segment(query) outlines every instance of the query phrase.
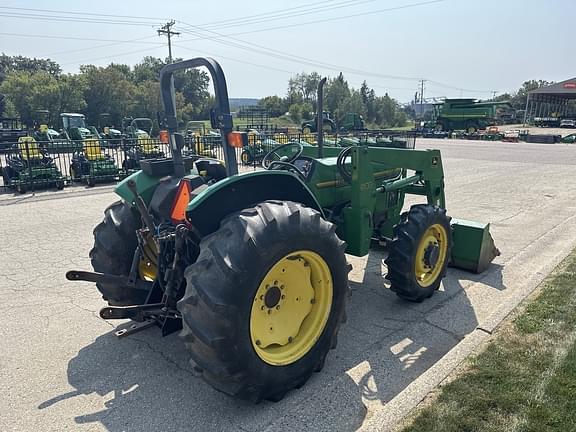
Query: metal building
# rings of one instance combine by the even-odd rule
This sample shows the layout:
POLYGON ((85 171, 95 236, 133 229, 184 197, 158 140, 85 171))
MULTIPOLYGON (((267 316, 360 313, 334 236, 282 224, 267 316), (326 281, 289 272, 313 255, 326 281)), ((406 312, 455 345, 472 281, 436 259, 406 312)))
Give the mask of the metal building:
POLYGON ((576 105, 570 101, 576 100, 576 78, 573 78, 528 92, 524 122, 526 124, 557 126, 562 118, 574 118, 576 115, 575 109, 576 105))

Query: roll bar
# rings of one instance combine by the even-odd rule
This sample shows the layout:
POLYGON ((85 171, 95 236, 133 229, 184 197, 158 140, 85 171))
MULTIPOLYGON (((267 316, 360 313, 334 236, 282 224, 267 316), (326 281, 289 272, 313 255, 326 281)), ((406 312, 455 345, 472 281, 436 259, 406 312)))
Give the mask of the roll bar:
POLYGON ((209 71, 214 86, 216 106, 212 109, 210 114, 212 128, 220 130, 227 174, 228 176, 238 174, 236 157, 234 148, 228 145, 228 134, 234 129, 229 104, 226 80, 222 69, 218 62, 210 57, 199 57, 166 65, 160 70, 160 85, 166 128, 169 134, 169 140, 173 156, 174 172, 175 176, 182 177, 186 174, 182 157, 181 149, 184 143, 183 136, 177 133, 176 105, 173 78, 174 73, 181 70, 204 67, 209 71))

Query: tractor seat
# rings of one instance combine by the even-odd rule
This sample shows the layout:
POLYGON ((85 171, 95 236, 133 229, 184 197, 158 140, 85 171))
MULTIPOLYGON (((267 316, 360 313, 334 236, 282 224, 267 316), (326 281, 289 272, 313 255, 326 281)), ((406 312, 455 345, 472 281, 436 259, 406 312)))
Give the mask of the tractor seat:
POLYGON ((25 136, 27 137, 20 137, 18 140, 18 148, 20 153, 23 160, 43 159, 43 155, 40 150, 36 141, 33 137, 25 136))
POLYGON ((105 159, 105 155, 102 153, 99 141, 96 139, 86 139, 84 142, 84 152, 87 159, 92 161, 97 160, 101 160, 105 159))

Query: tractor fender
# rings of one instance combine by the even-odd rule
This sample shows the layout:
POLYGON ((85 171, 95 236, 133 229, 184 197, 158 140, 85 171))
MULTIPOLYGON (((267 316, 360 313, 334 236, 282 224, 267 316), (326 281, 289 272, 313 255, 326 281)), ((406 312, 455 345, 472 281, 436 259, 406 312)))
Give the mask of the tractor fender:
POLYGON ((324 217, 323 212, 317 200, 308 188, 296 175, 289 172, 275 170, 277 171, 259 171, 235 175, 222 180, 206 189, 192 200, 188 205, 186 212, 187 219, 202 236, 207 235, 217 230, 220 226, 221 221, 228 215, 267 200, 291 201, 303 204, 318 211, 324 217))

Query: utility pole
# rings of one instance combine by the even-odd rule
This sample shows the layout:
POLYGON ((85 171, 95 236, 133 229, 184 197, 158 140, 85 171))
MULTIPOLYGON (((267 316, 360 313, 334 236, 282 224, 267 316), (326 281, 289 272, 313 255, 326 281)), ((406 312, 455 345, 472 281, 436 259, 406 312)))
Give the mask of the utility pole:
POLYGON ((171 21, 167 23, 159 29, 157 31, 159 35, 167 35, 169 54, 169 63, 172 63, 171 37, 173 35, 181 35, 179 34, 181 33, 172 31, 171 28, 175 25, 175 21, 171 19, 171 21))
POLYGON ((420 113, 422 120, 424 117, 423 105, 424 101, 424 84, 426 80, 422 79, 421 81, 420 79, 420 113))
POLYGON ((492 91, 492 99, 495 99, 497 92, 498 91, 492 91))

